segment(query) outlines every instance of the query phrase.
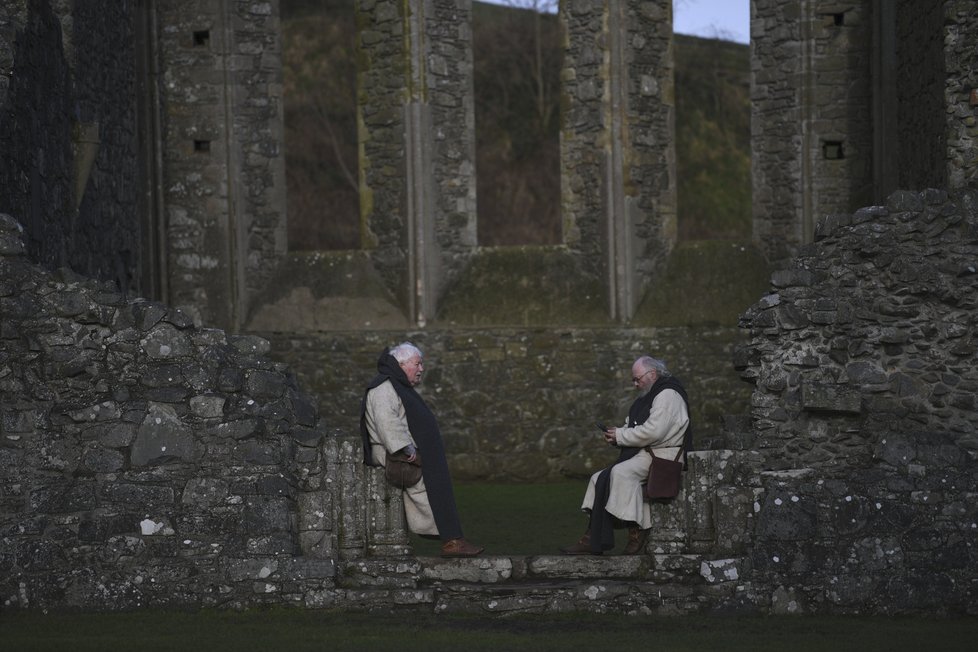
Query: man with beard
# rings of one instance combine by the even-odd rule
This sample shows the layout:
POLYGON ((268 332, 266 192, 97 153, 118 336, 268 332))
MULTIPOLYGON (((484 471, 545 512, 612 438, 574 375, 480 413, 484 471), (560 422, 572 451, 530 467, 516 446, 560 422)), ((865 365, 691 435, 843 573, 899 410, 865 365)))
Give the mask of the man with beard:
POLYGON ((385 466, 389 455, 399 455, 413 463, 420 457, 422 476, 418 484, 404 488, 404 501, 407 524, 411 531, 425 538, 437 538, 442 540, 441 556, 446 557, 472 557, 482 552, 483 548, 466 541, 462 532, 441 434, 434 415, 414 388, 420 384, 424 366, 422 352, 411 343, 405 342, 382 352, 377 367, 378 373, 367 386, 361 405, 361 433, 364 450, 364 463, 371 466, 385 466))
POLYGON ((608 443, 621 449, 616 463, 591 476, 581 509, 590 514, 588 530, 577 543, 562 549, 563 554, 600 554, 614 547, 614 527, 628 527, 628 540, 622 554, 630 555, 643 553, 651 525, 651 507, 644 498, 643 485, 647 479, 652 455, 673 460, 682 445, 684 454, 690 450, 692 442, 687 394, 681 384, 668 371, 664 362, 648 356, 641 356, 632 365, 632 382, 641 395, 631 406, 625 426, 603 430, 603 436, 608 443))

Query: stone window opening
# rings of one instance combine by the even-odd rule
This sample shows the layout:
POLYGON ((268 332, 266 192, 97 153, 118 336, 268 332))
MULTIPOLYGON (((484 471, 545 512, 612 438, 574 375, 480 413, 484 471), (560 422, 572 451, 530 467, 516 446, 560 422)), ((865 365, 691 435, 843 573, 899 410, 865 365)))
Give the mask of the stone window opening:
POLYGON ((829 27, 840 27, 846 25, 845 18, 845 12, 827 12, 820 15, 823 16, 824 26, 829 27))
POLYGON ((195 153, 210 153, 210 141, 206 140, 193 140, 193 146, 195 153))
POLYGON ((473 59, 475 104, 475 140, 478 243, 483 246, 528 245, 553 245, 562 243, 560 180, 560 74, 563 57, 556 0, 515 0, 504 5, 475 3, 472 16, 473 59))
POLYGON ((194 47, 208 47, 210 38, 210 30, 199 30, 193 32, 193 43, 194 47))
POLYGON ((844 141, 827 140, 822 143, 823 158, 827 160, 840 160, 845 158, 844 141))
POLYGON ((332 0, 320 3, 282 3, 281 22, 286 192, 288 249, 293 252, 346 251, 361 249, 360 201, 357 111, 357 44, 356 11, 353 1, 332 0))

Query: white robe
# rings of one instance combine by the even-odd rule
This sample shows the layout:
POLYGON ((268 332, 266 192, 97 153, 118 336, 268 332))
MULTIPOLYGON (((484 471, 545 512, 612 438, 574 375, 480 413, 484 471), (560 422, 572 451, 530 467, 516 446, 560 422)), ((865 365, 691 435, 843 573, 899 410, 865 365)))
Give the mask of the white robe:
MULTIPOLYGON (((634 427, 620 427, 615 430, 618 445, 624 447, 651 447, 657 457, 674 459, 682 445, 685 432, 689 424, 687 406, 679 393, 672 389, 665 389, 657 395, 652 404, 649 416, 645 422, 634 427)), ((613 466, 611 472, 608 504, 604 507, 610 514, 623 521, 636 522, 641 529, 651 528, 651 504, 644 499, 643 490, 651 462, 651 454, 646 450, 642 450, 630 459, 613 466)), ((596 482, 600 471, 591 475, 581 509, 589 512, 593 508, 596 482)))
MULTIPOLYGON (((366 408, 366 424, 370 439, 372 456, 376 463, 385 466, 387 454, 398 451, 409 445, 416 445, 409 431, 404 405, 389 379, 367 393, 366 408)), ((409 529, 414 533, 426 535, 439 535, 425 487, 423 477, 417 484, 404 490, 403 494, 406 518, 409 529)))

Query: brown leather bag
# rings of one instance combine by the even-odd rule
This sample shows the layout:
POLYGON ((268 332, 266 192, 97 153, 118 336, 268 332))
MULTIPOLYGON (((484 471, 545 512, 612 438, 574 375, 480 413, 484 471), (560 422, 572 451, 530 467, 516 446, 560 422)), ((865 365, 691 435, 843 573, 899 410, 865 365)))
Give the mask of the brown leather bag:
POLYGON ((408 461, 408 456, 400 452, 387 455, 385 467, 385 476, 388 482, 393 485, 402 489, 406 489, 415 485, 422 479, 422 471, 420 454, 417 454, 413 462, 408 461))
POLYGON ((657 457, 650 451, 652 458, 644 492, 646 500, 654 502, 665 502, 676 497, 681 487, 681 479, 684 463, 679 461, 684 449, 681 446, 674 460, 657 457))

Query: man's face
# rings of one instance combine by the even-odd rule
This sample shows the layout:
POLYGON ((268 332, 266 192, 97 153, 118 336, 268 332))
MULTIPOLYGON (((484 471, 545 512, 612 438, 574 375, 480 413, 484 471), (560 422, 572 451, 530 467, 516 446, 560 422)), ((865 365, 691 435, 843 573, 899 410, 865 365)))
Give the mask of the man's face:
POLYGON ((421 356, 414 356, 406 361, 398 363, 405 373, 412 386, 420 385, 424 365, 421 356))
POLYGON ((644 392, 653 385, 657 378, 657 372, 653 369, 645 369, 637 361, 632 368, 632 381, 637 391, 644 392))

